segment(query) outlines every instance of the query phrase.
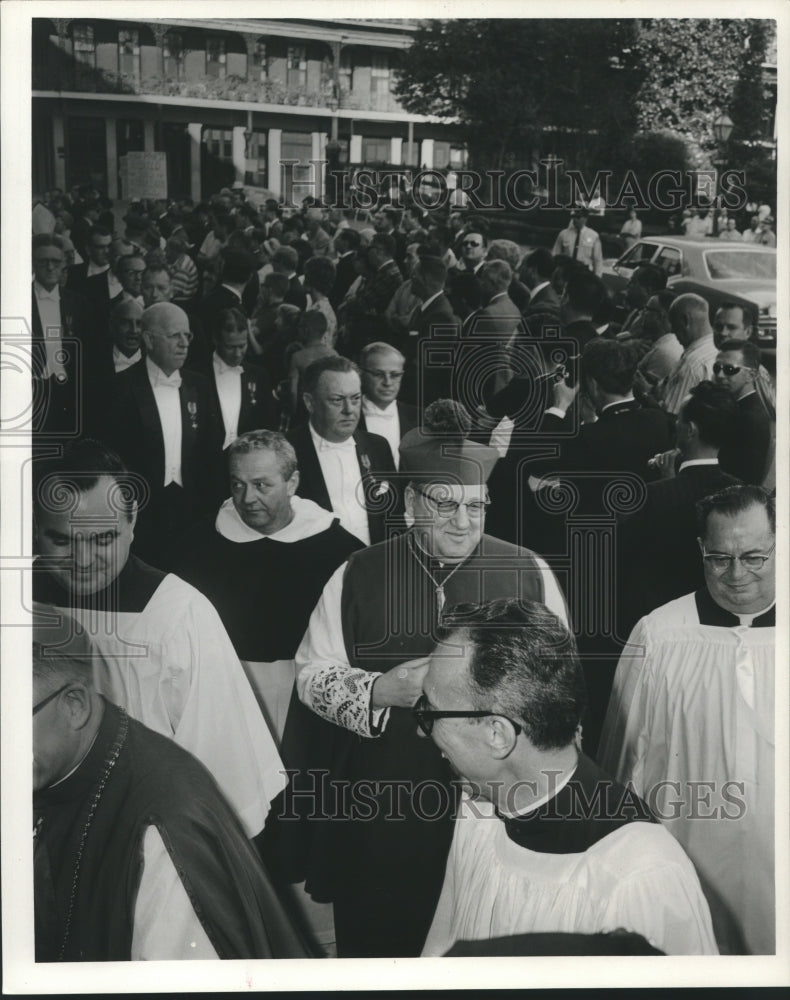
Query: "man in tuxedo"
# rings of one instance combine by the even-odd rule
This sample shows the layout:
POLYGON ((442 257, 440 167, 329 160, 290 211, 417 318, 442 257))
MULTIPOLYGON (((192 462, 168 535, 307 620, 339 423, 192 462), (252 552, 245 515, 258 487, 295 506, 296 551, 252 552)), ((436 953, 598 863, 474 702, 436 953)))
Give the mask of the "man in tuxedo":
POLYGON ((394 259, 404 275, 405 271, 405 260, 408 241, 406 236, 398 227, 401 212, 392 205, 384 205, 374 217, 374 226, 377 233, 390 236, 394 240, 395 248, 393 254, 394 259))
POLYGON ((89 288, 94 298, 98 299, 102 295, 107 296, 108 273, 110 269, 110 248, 113 241, 111 233, 106 229, 98 225, 92 227, 88 236, 86 245, 87 257, 82 263, 73 265, 69 270, 67 287, 71 290, 87 296, 89 288), (86 287, 88 279, 102 277, 101 281, 94 281, 91 285, 86 287))
POLYGON ((675 447, 652 460, 663 478, 648 484, 645 505, 635 513, 621 516, 617 525, 617 618, 619 636, 625 637, 641 617, 667 602, 699 588, 704 582, 698 547, 695 505, 697 501, 726 487, 738 484, 738 480, 723 471, 719 463, 719 450, 733 433, 737 419, 737 407, 733 395, 726 387, 705 380, 694 387, 679 413, 675 430, 675 447))
POLYGON ((146 479, 150 492, 147 505, 141 505, 134 546, 139 557, 167 571, 170 550, 180 534, 188 529, 217 502, 216 485, 220 480, 220 455, 215 436, 219 420, 207 377, 182 369, 192 337, 186 312, 170 303, 157 303, 144 310, 141 323, 146 357, 115 377, 115 397, 106 422, 105 438, 132 471, 146 479))
POLYGON ((211 329, 214 348, 208 373, 217 412, 221 415, 219 434, 223 451, 240 435, 252 430, 275 429, 276 423, 275 403, 269 378, 264 369, 244 361, 249 342, 246 318, 238 307, 221 310, 211 317, 211 329))
POLYGON ((447 266, 438 258, 421 256, 411 272, 411 287, 415 296, 422 300, 420 308, 413 318, 412 328, 402 340, 400 346, 406 358, 406 372, 402 394, 403 398, 411 404, 425 406, 437 399, 450 397, 451 370, 446 366, 441 367, 424 365, 421 359, 422 344, 431 341, 437 327, 453 327, 458 334, 461 327, 461 320, 454 312, 445 290, 448 274, 447 266), (422 382, 418 385, 418 371, 422 377, 422 382))
POLYGON ((397 349, 384 342, 375 342, 363 348, 360 357, 361 378, 363 394, 361 416, 359 426, 361 430, 380 435, 389 442, 396 468, 399 464, 399 444, 404 435, 418 424, 418 408, 399 401, 398 396, 404 372, 405 358, 397 349))
POLYGON ((307 305, 307 294, 296 272, 299 260, 298 252, 291 246, 280 246, 272 256, 272 267, 274 272, 285 275, 288 280, 288 290, 284 298, 285 303, 294 305, 303 311, 307 305))
POLYGON ((96 355, 95 332, 92 312, 86 298, 66 288, 60 288, 60 277, 65 265, 65 256, 61 240, 57 235, 40 234, 33 237, 32 248, 34 279, 32 287, 32 340, 33 412, 32 430, 34 434, 74 434, 84 432, 89 417, 86 393, 96 355))
POLYGON ((360 245, 360 235, 355 229, 345 228, 338 231, 334 240, 334 244, 337 255, 335 281, 329 298, 333 309, 336 313, 347 292, 358 276, 358 272, 355 265, 356 255, 360 245))
POLYGON ((363 251, 368 277, 357 294, 348 300, 344 308, 345 320, 350 332, 350 348, 354 355, 366 344, 377 339, 386 325, 384 318, 387 307, 403 281, 403 276, 393 257, 397 249, 392 235, 377 233, 372 239, 370 245, 363 251))
POLYGON ((367 545, 385 540, 386 518, 398 504, 397 494, 390 479, 395 475, 394 459, 386 439, 359 429, 362 396, 359 369, 349 360, 339 356, 320 359, 307 368, 302 379, 303 397, 310 421, 289 432, 288 439, 296 451, 301 476, 298 494, 337 514, 343 527, 367 545))
POLYGON ((757 386, 760 352, 756 346, 747 341, 723 341, 713 366, 713 377, 717 384, 727 387, 736 400, 738 418, 732 435, 723 442, 719 459, 724 470, 744 482, 754 485, 762 485, 770 464, 772 444, 772 417, 757 386))

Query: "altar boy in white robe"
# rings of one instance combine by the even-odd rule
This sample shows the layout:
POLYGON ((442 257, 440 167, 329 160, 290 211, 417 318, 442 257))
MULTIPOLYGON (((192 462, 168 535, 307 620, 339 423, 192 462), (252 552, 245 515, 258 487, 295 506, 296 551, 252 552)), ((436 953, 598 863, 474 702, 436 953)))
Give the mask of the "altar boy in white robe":
POLYGON ((665 954, 716 954, 710 913, 693 866, 681 847, 655 818, 646 803, 611 778, 580 751, 580 722, 585 702, 584 679, 573 638, 559 619, 540 603, 501 599, 481 605, 457 605, 445 619, 423 683, 423 695, 413 709, 423 734, 430 736, 459 775, 466 792, 456 824, 442 892, 423 952, 427 956, 444 955, 456 943, 534 933, 597 934, 620 930, 638 934, 665 954))

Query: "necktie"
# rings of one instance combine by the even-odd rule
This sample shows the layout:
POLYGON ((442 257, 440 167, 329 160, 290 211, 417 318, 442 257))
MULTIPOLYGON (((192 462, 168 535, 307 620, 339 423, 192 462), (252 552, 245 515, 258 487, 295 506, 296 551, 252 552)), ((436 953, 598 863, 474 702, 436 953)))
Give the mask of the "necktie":
POLYGON ((575 261, 577 259, 581 234, 581 230, 579 229, 576 234, 576 238, 573 251, 572 257, 575 261))

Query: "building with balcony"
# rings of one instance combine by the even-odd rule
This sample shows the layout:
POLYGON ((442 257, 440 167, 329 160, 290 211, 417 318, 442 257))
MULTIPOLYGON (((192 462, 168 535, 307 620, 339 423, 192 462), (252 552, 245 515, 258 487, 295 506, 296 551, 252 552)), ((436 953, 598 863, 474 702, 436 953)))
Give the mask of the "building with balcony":
POLYGON ((298 160, 302 177, 309 173, 321 195, 321 172, 315 174, 308 161, 326 160, 325 149, 330 137, 340 142, 340 163, 389 164, 437 168, 462 166, 466 159, 454 123, 405 112, 391 93, 401 52, 409 46, 416 22, 401 20, 354 20, 162 19, 143 21, 100 19, 34 18, 32 22, 32 149, 34 190, 91 182, 114 198, 121 198, 121 158, 132 151, 166 152, 169 196, 199 199, 237 181, 283 193, 282 160, 298 160))

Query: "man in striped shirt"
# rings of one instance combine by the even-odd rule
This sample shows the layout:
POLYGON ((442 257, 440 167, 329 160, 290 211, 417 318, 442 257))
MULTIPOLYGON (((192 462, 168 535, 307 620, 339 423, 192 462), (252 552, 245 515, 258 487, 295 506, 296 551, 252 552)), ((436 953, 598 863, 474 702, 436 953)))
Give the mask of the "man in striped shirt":
POLYGON ((670 307, 669 314, 671 327, 684 350, 675 368, 666 379, 660 390, 661 405, 669 412, 676 414, 693 386, 712 376, 712 366, 716 358, 717 352, 709 319, 709 310, 707 301, 692 292, 678 296, 670 307))

